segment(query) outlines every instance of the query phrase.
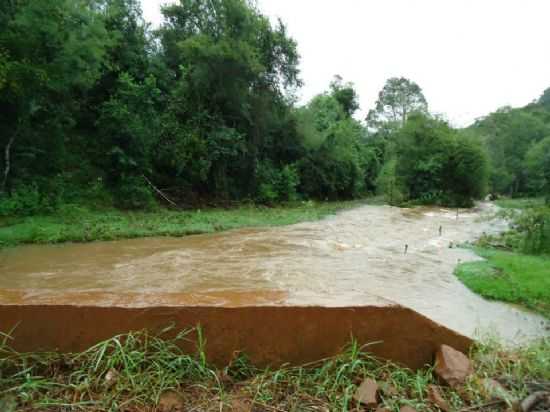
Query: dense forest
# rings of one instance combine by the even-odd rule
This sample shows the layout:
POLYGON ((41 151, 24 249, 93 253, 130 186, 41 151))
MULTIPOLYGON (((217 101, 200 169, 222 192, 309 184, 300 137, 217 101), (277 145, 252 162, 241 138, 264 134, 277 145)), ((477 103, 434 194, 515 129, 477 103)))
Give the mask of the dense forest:
POLYGON ((146 209, 159 205, 189 207, 206 202, 252 201, 266 204, 299 199, 350 199, 372 194, 383 194, 390 203, 434 203, 465 206, 491 192, 513 196, 550 194, 550 89, 526 108, 502 108, 464 129, 453 128, 445 120, 431 114, 420 86, 406 78, 390 78, 366 119, 357 120, 358 97, 353 85, 336 75, 325 91, 303 106, 297 105, 296 93, 301 85, 297 44, 289 35, 283 22, 272 24, 250 0, 183 0, 162 8, 163 23, 154 31, 143 20, 139 0, 62 0, 56 1, 8 0, 0 2, 0 215, 18 215, 54 212, 62 204, 81 203, 130 209, 146 209))

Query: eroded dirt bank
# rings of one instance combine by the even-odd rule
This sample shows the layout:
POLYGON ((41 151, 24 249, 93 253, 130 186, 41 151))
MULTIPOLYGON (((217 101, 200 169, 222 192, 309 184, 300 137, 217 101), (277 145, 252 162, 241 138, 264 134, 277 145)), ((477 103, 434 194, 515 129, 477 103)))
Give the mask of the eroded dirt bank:
POLYGON ((158 238, 52 246, 27 246, 0 252, 0 303, 11 305, 81 305, 106 307, 207 306, 239 307, 255 305, 345 307, 400 305, 410 308, 464 335, 472 337, 479 333, 494 333, 513 341, 548 334, 547 322, 542 318, 501 303, 487 301, 469 291, 452 275, 457 262, 477 258, 471 251, 449 246, 478 238, 484 232, 496 232, 505 228, 505 222, 488 218, 495 212, 492 205, 486 204, 474 209, 457 211, 438 208, 399 209, 387 206, 367 206, 344 212, 325 220, 272 229, 249 229, 180 238, 158 238))

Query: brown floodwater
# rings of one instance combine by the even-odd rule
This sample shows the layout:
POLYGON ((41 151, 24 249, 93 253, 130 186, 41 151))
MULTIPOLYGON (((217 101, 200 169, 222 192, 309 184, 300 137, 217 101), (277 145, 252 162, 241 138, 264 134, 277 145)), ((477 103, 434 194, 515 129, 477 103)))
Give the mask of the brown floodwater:
POLYGON ((457 263, 478 259, 471 251, 450 246, 478 238, 483 232, 494 233, 506 229, 506 222, 493 217, 496 208, 490 204, 481 204, 476 209, 459 211, 437 208, 402 209, 386 206, 363 206, 317 222, 308 222, 280 228, 246 229, 180 238, 151 238, 81 244, 26 246, 0 251, 0 304, 62 304, 129 307, 205 305, 234 307, 280 305, 339 307, 401 305, 414 310, 464 335, 497 334, 506 339, 520 340, 549 334, 548 323, 541 317, 506 304, 486 301, 463 286, 452 273, 457 263))

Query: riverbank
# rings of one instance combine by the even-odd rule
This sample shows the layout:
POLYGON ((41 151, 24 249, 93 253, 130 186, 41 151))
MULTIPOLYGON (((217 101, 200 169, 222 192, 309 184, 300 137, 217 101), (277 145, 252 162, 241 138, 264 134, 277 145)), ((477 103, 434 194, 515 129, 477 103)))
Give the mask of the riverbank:
POLYGON ((539 246, 549 241, 540 226, 544 227, 544 220, 548 212, 543 198, 525 198, 523 199, 501 199, 494 202, 502 209, 501 213, 512 222, 511 228, 507 232, 494 236, 484 236, 476 242, 474 250, 483 260, 472 262, 462 263, 456 268, 455 273, 460 280, 473 291, 488 299, 497 300, 520 305, 550 318, 550 256, 544 253, 534 254, 525 253, 529 244, 525 242, 537 241, 539 246))
POLYGON ((432 365, 414 371, 373 357, 353 343, 338 356, 300 367, 288 367, 272 370, 255 369, 244 354, 236 354, 231 364, 220 370, 209 364, 200 339, 195 354, 182 353, 177 342, 190 336, 182 332, 176 339, 166 340, 142 333, 115 337, 78 354, 37 353, 16 353, 10 349, 8 336, 1 341, 0 409, 7 412, 16 412, 77 410, 94 412, 115 410, 131 412, 144 411, 170 412, 179 411, 290 411, 327 410, 352 411, 360 407, 355 396, 358 386, 367 379, 373 379, 378 385, 376 403, 387 411, 396 411, 408 406, 419 412, 439 409, 505 411, 534 392, 550 390, 550 340, 544 340, 510 351, 495 343, 477 344, 470 355, 474 373, 464 382, 451 388, 438 379, 432 365))
POLYGON ((550 258, 543 256, 532 256, 510 251, 501 251, 493 249, 477 247, 474 251, 485 260, 463 263, 456 268, 456 276, 468 287, 473 291, 488 299, 497 300, 520 305, 550 318, 550 258))
POLYGON ((307 221, 315 221, 344 209, 348 209, 368 202, 366 201, 331 202, 315 202, 309 201, 285 204, 273 207, 250 205, 243 206, 233 209, 210 209, 186 211, 177 211, 162 209, 151 212, 127 212, 114 209, 98 210, 89 210, 83 207, 67 206, 54 215, 4 218, 0 220, 0 247, 9 247, 24 244, 44 244, 70 242, 90 242, 100 240, 111 240, 159 236, 168 236, 179 237, 193 234, 210 233, 239 228, 248 227, 282 226, 307 221))

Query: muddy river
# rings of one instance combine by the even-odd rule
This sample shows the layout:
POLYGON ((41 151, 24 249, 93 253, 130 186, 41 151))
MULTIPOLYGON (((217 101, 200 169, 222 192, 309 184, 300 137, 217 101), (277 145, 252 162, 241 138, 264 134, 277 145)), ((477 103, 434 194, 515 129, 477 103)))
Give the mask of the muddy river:
POLYGON ((308 222, 281 228, 236 230, 217 234, 192 236, 181 238, 153 238, 94 243, 20 247, 0 252, 0 304, 88 304, 104 306, 193 305, 245 306, 252 305, 319 305, 331 307, 399 304, 411 308, 448 327, 469 336, 497 334, 506 339, 520 340, 525 338, 550 334, 548 323, 543 318, 506 304, 487 301, 471 292, 454 277, 453 270, 458 262, 478 259, 471 251, 453 246, 479 237, 483 232, 491 233, 503 230, 507 223, 492 217, 496 209, 490 204, 483 204, 472 210, 457 211, 438 208, 401 209, 387 206, 363 206, 317 222, 308 222))

